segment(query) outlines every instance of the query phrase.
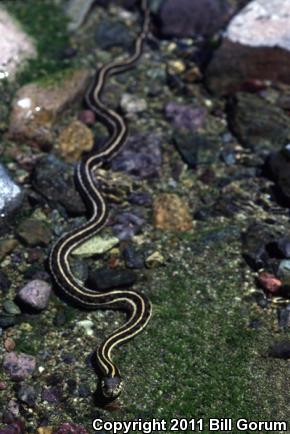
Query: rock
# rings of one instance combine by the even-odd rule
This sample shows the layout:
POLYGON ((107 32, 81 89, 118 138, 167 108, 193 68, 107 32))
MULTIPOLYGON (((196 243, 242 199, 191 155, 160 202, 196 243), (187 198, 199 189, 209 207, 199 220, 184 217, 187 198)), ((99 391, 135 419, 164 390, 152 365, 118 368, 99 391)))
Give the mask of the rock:
POLYGON ((66 422, 68 423, 63 423, 55 430, 53 434, 89 434, 83 426, 72 423, 66 422))
POLYGON ((269 352, 268 353, 270 357, 286 359, 289 359, 290 357, 290 341, 288 340, 284 340, 280 342, 277 342, 272 346, 269 348, 269 352))
MULTIPOLYGON (((3 271, 0 271, 0 291, 5 294, 8 292, 11 285, 11 282, 7 276, 3 271)), ((1 256, 0 258, 1 260, 1 256)))
POLYGON ((49 244, 51 240, 52 234, 50 229, 44 221, 38 220, 34 218, 27 218, 19 224, 16 231, 20 239, 30 246, 35 246, 42 245, 44 246, 49 244))
POLYGON ((96 121, 96 117, 95 113, 91 110, 87 110, 89 109, 81 111, 78 115, 78 120, 86 125, 90 126, 94 125, 96 121))
POLYGON ((24 198, 24 193, 18 185, 13 181, 8 172, 2 164, 0 164, 0 232, 4 233, 7 229, 7 226, 14 215, 21 206, 24 198))
POLYGON ((68 29, 69 31, 73 32, 77 30, 83 23, 93 4, 95 0, 70 0, 65 3, 64 11, 69 20, 68 29))
POLYGON ((150 193, 144 192, 131 192, 127 198, 129 202, 135 205, 143 206, 148 207, 152 205, 152 199, 150 193))
POLYGON ((145 263, 148 269, 149 268, 157 268, 165 264, 165 259, 159 252, 155 252, 153 253, 145 259, 145 263))
POLYGON ((275 241, 275 247, 279 255, 283 258, 290 259, 290 238, 282 238, 275 241))
POLYGON ((41 397, 43 401, 47 401, 49 403, 59 403, 62 395, 60 387, 56 386, 51 386, 53 387, 50 387, 43 389, 41 397))
POLYGON ((9 337, 4 339, 4 347, 7 352, 10 352, 15 350, 16 344, 14 340, 11 338, 9 337))
POLYGON ((41 159, 35 168, 32 174, 32 182, 33 188, 48 200, 52 207, 59 206, 63 206, 70 215, 82 215, 87 211, 80 195, 77 191, 74 182, 74 177, 72 167, 61 161, 52 155, 50 156, 46 156, 41 159))
POLYGON ((290 306, 289 304, 285 307, 278 308, 277 312, 278 316, 278 321, 279 327, 283 328, 284 329, 288 329, 290 325, 290 306))
POLYGON ((206 109, 202 107, 192 107, 188 105, 181 104, 171 101, 165 107, 165 113, 168 120, 172 121, 172 124, 174 127, 183 129, 184 128, 193 131, 195 131, 203 127, 204 121, 206 117, 207 113, 206 109))
POLYGON ((275 294, 275 293, 279 292, 280 288, 281 288, 282 284, 281 280, 271 274, 266 272, 263 272, 259 274, 258 279, 259 284, 266 290, 271 293, 275 294))
POLYGON ((54 430, 53 427, 49 426, 41 426, 43 427, 39 427, 36 432, 38 434, 54 434, 54 430))
POLYGON ((159 176, 162 162, 161 143, 161 137, 153 133, 148 134, 138 134, 129 138, 126 145, 122 151, 111 161, 112 170, 125 172, 138 179, 147 179, 159 176))
POLYGON ((136 250, 136 249, 129 245, 130 246, 125 247, 122 253, 127 267, 133 269, 140 269, 144 267, 144 259, 142 254, 137 251, 136 250))
POLYGON ((21 314, 21 311, 17 305, 11 300, 5 300, 3 303, 3 308, 5 311, 6 312, 11 315, 17 315, 21 314))
POLYGON ((168 0, 160 4, 161 6, 158 12, 158 17, 160 24, 159 31, 163 37, 179 37, 183 38, 190 37, 194 37, 198 35, 207 36, 211 36, 223 27, 232 12, 228 1, 218 2, 214 0, 204 0, 201 2, 198 0, 179 0, 177 3, 176 0, 168 0))
POLYGON ((135 272, 129 270, 123 269, 114 269, 103 268, 96 270, 90 270, 88 279, 87 283, 89 287, 96 290, 103 291, 113 288, 126 287, 132 286, 136 282, 137 278, 135 272))
MULTIPOLYGON (((8 238, 6 239, 1 239, 0 242, 0 261, 8 254, 12 252, 18 244, 17 240, 12 238, 8 238)), ((0 275, 0 286, 1 284, 1 273, 0 275)))
POLYGON ((88 128, 85 124, 77 120, 74 120, 66 127, 62 130, 58 139, 61 152, 64 157, 67 161, 78 161, 84 151, 88 151, 92 149, 94 142, 94 138, 92 130, 88 128))
POLYGON ((243 255, 248 263, 254 270, 258 270, 264 268, 271 272, 273 271, 272 268, 268 250, 268 246, 273 243, 273 241, 279 237, 279 232, 275 230, 272 226, 260 223, 252 223, 248 228, 242 235, 243 255))
POLYGON ((233 133, 244 146, 256 149, 262 149, 274 151, 279 149, 287 143, 290 139, 290 118, 283 110, 267 101, 263 98, 253 94, 245 93, 237 93, 229 105, 228 110, 228 119, 230 127, 233 133))
POLYGON ((277 198, 281 200, 287 207, 290 203, 290 160, 289 156, 290 154, 286 146, 285 148, 278 152, 271 153, 266 163, 266 169, 271 178, 275 181, 276 185, 277 198))
POLYGON ((199 164, 204 164, 208 165, 213 163, 217 160, 220 153, 220 146, 218 143, 214 143, 211 139, 201 134, 192 132, 186 129, 182 130, 175 130, 173 134, 173 141, 175 146, 185 163, 187 163, 190 168, 195 168, 199 164))
POLYGON ((57 75, 53 82, 53 76, 50 77, 51 82, 47 83, 32 83, 25 85, 18 90, 12 104, 12 109, 9 124, 9 133, 11 137, 15 139, 35 141, 45 147, 53 143, 53 138, 52 129, 60 115, 78 99, 83 96, 88 84, 90 77, 89 71, 85 70, 68 71, 61 80, 57 75))
POLYGON ((285 259, 280 262, 277 273, 278 277, 282 279, 283 283, 285 283, 289 284, 290 282, 290 260, 285 259))
POLYGON ((37 397, 37 393, 34 387, 26 384, 22 384, 17 391, 17 396, 18 400, 26 404, 30 407, 32 407, 35 405, 37 397))
POLYGON ((137 215, 130 212, 124 212, 116 216, 116 221, 113 227, 113 232, 115 233, 119 240, 128 240, 140 231, 144 223, 144 219, 137 215))
POLYGON ((290 4, 284 0, 253 0, 232 19, 227 29, 222 45, 217 51, 207 70, 206 79, 211 90, 218 94, 226 94, 242 88, 247 82, 268 80, 290 84, 290 77, 288 72, 290 65, 290 42, 288 29, 290 25, 290 4))
POLYGON ((89 320, 81 320, 83 321, 78 321, 76 324, 77 327, 85 329, 84 330, 86 335, 89 336, 93 336, 94 334, 94 325, 93 321, 89 320))
POLYGON ((187 203, 181 198, 177 195, 172 193, 162 193, 157 196, 154 200, 153 208, 154 216, 154 224, 156 228, 164 230, 173 231, 188 231, 192 229, 192 220, 187 203))
POLYGON ((34 357, 23 353, 11 352, 4 355, 3 367, 8 373, 11 379, 15 381, 21 381, 25 379, 31 375, 35 369, 36 365, 36 361, 34 357))
POLYGON ((112 23, 108 24, 107 22, 101 22, 99 25, 97 30, 95 34, 95 40, 98 47, 99 48, 104 50, 108 50, 113 47, 118 46, 126 49, 131 46, 132 41, 132 37, 131 37, 127 27, 120 22, 116 23, 112 23))
POLYGON ((98 235, 97 235, 82 244, 76 249, 71 253, 74 255, 84 257, 89 257, 93 256, 97 254, 101 254, 111 249, 119 243, 119 239, 116 237, 102 237, 98 235))
POLYGON ((0 8, 0 31, 1 35, 0 48, 1 55, 0 66, 0 80, 4 78, 13 79, 17 71, 22 67, 27 59, 36 57, 37 53, 34 41, 21 29, 20 25, 6 10, 2 5, 0 8))
POLYGON ((50 285, 46 282, 42 280, 32 280, 19 290, 17 296, 17 300, 22 303, 30 307, 39 311, 46 309, 52 289, 50 285))
MULTIPOLYGON (((11 428, 16 428, 12 426, 20 415, 20 410, 19 405, 16 400, 10 399, 12 400, 9 400, 6 406, 5 411, 3 415, 3 422, 5 423, 9 423, 11 428)), ((19 434, 19 430, 17 431, 15 430, 14 432, 18 432, 19 434)))
POLYGON ((125 113, 137 113, 145 111, 147 108, 147 104, 145 99, 137 97, 137 96, 126 93, 125 92, 122 96, 120 104, 121 107, 125 113))
POLYGON ((3 313, 0 312, 0 328, 4 328, 3 329, 14 326, 15 325, 18 323, 18 317, 15 315, 14 315, 3 313))

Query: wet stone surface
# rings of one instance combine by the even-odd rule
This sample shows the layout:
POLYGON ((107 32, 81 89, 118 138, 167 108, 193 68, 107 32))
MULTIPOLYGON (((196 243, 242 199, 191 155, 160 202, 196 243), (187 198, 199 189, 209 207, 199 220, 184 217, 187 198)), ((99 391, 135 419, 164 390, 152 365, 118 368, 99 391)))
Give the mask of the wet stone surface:
POLYGON ((4 232, 9 222, 22 205, 24 194, 23 190, 13 181, 10 175, 4 166, 0 163, 0 232, 4 232))

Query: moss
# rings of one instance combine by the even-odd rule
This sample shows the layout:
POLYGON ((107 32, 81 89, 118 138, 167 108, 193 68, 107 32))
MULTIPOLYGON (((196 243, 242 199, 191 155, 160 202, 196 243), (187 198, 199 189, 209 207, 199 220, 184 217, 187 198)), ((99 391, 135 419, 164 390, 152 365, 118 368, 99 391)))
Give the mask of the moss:
POLYGON ((38 57, 29 61, 28 65, 23 72, 20 73, 19 78, 20 85, 25 83, 50 74, 65 68, 71 63, 62 57, 64 49, 69 43, 69 38, 66 29, 67 20, 61 8, 57 6, 52 0, 25 0, 25 3, 21 0, 4 0, 2 3, 20 22, 27 33, 35 40, 38 52, 38 57))

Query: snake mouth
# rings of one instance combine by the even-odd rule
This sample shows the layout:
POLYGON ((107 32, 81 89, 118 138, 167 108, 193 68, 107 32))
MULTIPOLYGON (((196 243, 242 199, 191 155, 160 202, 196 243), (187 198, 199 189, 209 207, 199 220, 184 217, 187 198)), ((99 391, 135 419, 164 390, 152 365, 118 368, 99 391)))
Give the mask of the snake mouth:
POLYGON ((114 377, 106 377, 102 380, 101 384, 103 396, 108 399, 112 400, 117 398, 121 392, 123 383, 120 377, 116 376, 114 377))

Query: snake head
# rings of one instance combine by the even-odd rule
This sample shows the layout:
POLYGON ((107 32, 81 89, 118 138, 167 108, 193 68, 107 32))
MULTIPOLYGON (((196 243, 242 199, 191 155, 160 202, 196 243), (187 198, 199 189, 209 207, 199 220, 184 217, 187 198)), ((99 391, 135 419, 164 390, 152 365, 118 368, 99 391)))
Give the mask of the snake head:
POLYGON ((121 392, 123 385, 122 379, 118 376, 113 376, 115 377, 104 377, 101 381, 101 385, 102 393, 105 398, 113 400, 117 398, 121 392))

